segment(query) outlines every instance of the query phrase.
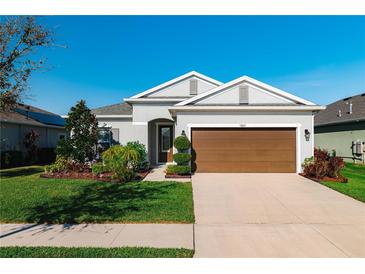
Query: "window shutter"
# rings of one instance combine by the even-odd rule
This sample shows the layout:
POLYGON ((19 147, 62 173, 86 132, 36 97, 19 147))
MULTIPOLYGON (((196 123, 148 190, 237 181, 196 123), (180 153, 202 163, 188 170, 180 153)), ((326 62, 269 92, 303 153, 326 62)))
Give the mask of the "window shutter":
POLYGON ((111 129, 112 137, 111 135, 113 143, 116 142, 120 143, 119 142, 119 128, 113 128, 111 129))
POLYGON ((198 83, 197 79, 191 79, 190 82, 190 95, 197 95, 198 93, 198 83))
POLYGON ((239 86, 239 104, 248 104, 249 102, 248 86, 244 86, 246 85, 242 86, 239 86))

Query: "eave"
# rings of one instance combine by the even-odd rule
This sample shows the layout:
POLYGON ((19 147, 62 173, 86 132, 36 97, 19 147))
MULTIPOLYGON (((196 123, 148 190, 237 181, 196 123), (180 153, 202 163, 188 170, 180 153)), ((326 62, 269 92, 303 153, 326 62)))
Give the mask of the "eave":
POLYGON ((174 106, 169 108, 169 112, 170 112, 172 116, 175 116, 177 112, 240 112, 261 111, 265 112, 276 111, 317 111, 322 110, 326 108, 325 106, 313 105, 306 105, 296 106, 298 105, 290 106, 198 106, 174 106))

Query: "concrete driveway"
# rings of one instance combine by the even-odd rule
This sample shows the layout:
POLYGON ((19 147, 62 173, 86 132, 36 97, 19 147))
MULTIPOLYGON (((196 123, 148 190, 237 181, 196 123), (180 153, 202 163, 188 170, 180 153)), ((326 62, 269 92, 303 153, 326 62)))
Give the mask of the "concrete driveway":
POLYGON ((365 257, 365 204, 295 174, 239 174, 201 173, 193 176, 193 190, 196 221, 195 230, 195 257, 365 257))

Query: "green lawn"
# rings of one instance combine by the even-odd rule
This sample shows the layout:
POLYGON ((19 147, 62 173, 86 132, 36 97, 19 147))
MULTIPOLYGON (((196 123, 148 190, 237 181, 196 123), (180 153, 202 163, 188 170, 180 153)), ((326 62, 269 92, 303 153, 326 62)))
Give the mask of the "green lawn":
POLYGON ((162 248, 129 247, 119 248, 77 248, 55 247, 0 247, 0 258, 192 258, 194 252, 192 250, 184 249, 162 248))
POLYGON ((0 171, 1 180, 0 185, 0 222, 26 222, 49 223, 79 223, 92 222, 97 223, 110 222, 163 223, 167 222, 182 223, 192 223, 194 220, 191 183, 163 182, 133 182, 121 184, 109 183, 86 180, 51 179, 39 178, 43 168, 38 166, 31 166, 4 170, 0 171))
POLYGON ((325 185, 344 194, 354 198, 360 201, 365 202, 365 165, 358 165, 350 163, 346 163, 346 167, 343 169, 342 174, 349 179, 348 183, 321 182, 325 185))

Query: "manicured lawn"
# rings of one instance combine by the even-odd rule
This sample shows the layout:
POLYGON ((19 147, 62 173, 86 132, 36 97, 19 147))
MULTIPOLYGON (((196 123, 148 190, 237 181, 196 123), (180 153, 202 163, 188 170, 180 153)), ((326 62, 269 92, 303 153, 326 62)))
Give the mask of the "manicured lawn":
POLYGON ((349 179, 348 183, 321 182, 325 185, 344 194, 354 198, 360 201, 365 202, 365 165, 356 165, 351 163, 347 163, 342 173, 346 177, 349 179))
POLYGON ((39 177, 44 168, 38 166, 1 170, 0 173, 1 178, 0 187, 0 222, 26 222, 49 223, 77 223, 92 222, 97 223, 110 222, 163 223, 167 222, 182 223, 192 223, 194 220, 191 183, 163 182, 133 182, 122 184, 99 182, 87 180, 45 179, 39 177))
POLYGON ((184 249, 162 248, 128 247, 120 248, 77 248, 55 247, 0 247, 0 258, 192 258, 193 254, 193 250, 184 249))

